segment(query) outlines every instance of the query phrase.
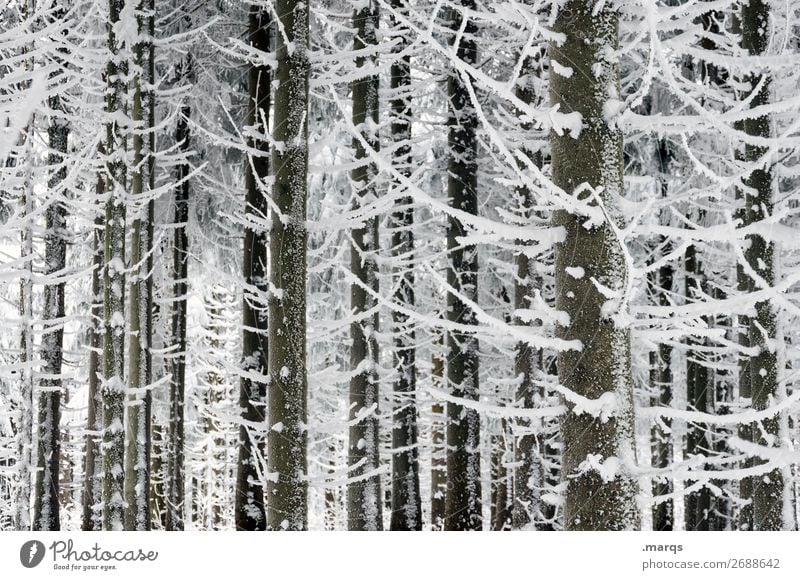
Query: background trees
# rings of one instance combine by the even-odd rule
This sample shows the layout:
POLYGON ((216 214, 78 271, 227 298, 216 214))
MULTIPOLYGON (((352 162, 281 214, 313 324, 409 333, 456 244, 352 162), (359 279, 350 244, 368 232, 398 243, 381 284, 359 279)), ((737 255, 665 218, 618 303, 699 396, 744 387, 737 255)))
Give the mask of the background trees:
POLYGON ((797 88, 795 2, 778 8, 760 2, 605 4, 594 14, 583 3, 394 1, 347 2, 11 0, 0 14, 0 518, 4 528, 498 529, 786 529, 796 527, 797 356, 797 88))

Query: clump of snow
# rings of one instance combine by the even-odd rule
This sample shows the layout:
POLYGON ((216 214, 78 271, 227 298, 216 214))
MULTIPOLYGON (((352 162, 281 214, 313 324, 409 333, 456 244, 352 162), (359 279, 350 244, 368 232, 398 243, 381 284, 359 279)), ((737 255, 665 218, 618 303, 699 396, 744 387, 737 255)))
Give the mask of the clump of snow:
POLYGON ((580 463, 578 469, 578 473, 586 473, 592 471, 597 472, 604 482, 610 482, 614 480, 621 471, 622 464, 619 458, 612 456, 605 458, 598 454, 588 454, 585 460, 580 463))
POLYGON ((576 279, 582 279, 585 274, 584 268, 580 267, 566 267, 565 270, 567 274, 576 279))

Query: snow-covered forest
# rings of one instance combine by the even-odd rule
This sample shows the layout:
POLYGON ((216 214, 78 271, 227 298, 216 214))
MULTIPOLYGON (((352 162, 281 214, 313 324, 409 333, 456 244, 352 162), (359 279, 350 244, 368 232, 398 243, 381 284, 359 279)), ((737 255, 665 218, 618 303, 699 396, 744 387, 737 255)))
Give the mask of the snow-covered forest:
POLYGON ((0 529, 5 530, 795 530, 800 480, 800 265, 800 2, 793 0, 0 0, 0 529))

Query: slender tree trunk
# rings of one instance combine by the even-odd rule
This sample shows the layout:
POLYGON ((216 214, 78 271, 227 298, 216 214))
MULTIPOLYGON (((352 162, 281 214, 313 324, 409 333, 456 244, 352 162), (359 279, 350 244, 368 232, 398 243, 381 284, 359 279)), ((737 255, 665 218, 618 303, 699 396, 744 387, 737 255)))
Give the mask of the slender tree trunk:
POLYGON ((269 311, 269 356, 270 382, 268 386, 268 455, 272 474, 267 483, 267 528, 299 530, 307 528, 307 386, 306 363, 306 247, 307 243, 306 214, 308 159, 309 29, 309 5, 303 0, 276 0, 275 7, 283 33, 277 35, 277 57, 275 107, 273 138, 282 148, 273 150, 274 183, 273 192, 274 210, 270 243, 270 282, 274 291, 270 294, 269 311))
MULTIPOLYGON (((350 481, 347 486, 348 530, 383 530, 381 483, 379 474, 380 462, 378 405, 379 389, 377 369, 378 361, 378 348, 377 335, 379 320, 377 301, 374 296, 378 291, 378 265, 376 259, 379 237, 377 217, 365 218, 351 231, 351 270, 356 281, 351 286, 351 312, 355 320, 351 325, 351 368, 349 418, 352 423, 349 430, 348 459, 350 481)), ((370 72, 352 82, 353 123, 371 148, 377 149, 379 145, 377 134, 378 112, 378 75, 370 72)), ((354 50, 357 69, 374 68, 376 61, 378 17, 376 2, 368 0, 355 9, 353 20, 355 31, 354 50), (373 54, 364 55, 372 48, 373 54)), ((354 192, 352 209, 356 211, 377 198, 377 169, 369 160, 368 152, 359 139, 354 138, 353 145, 358 166, 351 173, 354 192)))
MULTIPOLYGON (((750 317, 746 315, 738 315, 738 341, 742 352, 738 358, 739 388, 739 402, 742 409, 750 407, 752 403, 752 396, 750 366, 750 356, 748 352, 750 345, 750 317)), ((753 506, 752 499, 753 477, 743 477, 739 483, 739 498, 741 502, 737 517, 736 529, 743 531, 753 530, 753 506)), ((753 291, 754 287, 752 280, 741 263, 737 263, 737 289, 743 296, 753 291)), ((737 198, 739 202, 737 206, 736 219, 738 223, 743 224, 747 223, 746 193, 741 188, 737 188, 737 198)), ((745 441, 753 441, 752 423, 741 423, 738 428, 738 436, 745 441)), ((742 469, 748 469, 754 467, 754 461, 752 457, 747 457, 742 463, 742 469)))
MULTIPOLYGON (((132 227, 131 250, 131 263, 134 270, 130 286, 129 307, 131 335, 129 342, 128 379, 130 390, 127 409, 125 467, 125 528, 129 530, 150 530, 149 492, 150 488, 150 442, 151 406, 149 366, 149 354, 151 343, 150 297, 148 290, 150 271, 149 257, 152 243, 149 234, 149 204, 140 203, 132 227)), ((145 130, 152 130, 148 106, 152 96, 146 97, 145 92, 149 79, 149 62, 151 41, 140 41, 135 45, 134 56, 132 119, 134 124, 133 143, 133 167, 131 185, 131 197, 135 204, 146 194, 145 184, 150 185, 149 174, 152 151, 147 150, 145 130)), ((143 12, 149 8, 144 0, 138 6, 137 23, 140 36, 149 33, 149 19, 143 12)), ((152 134, 147 134, 148 141, 152 141, 152 134)))
MULTIPOLYGON (((268 373, 268 319, 267 315, 268 275, 267 253, 269 240, 264 224, 269 218, 269 212, 266 181, 269 175, 269 146, 265 139, 253 136, 249 141, 250 150, 258 150, 259 154, 251 154, 246 170, 246 214, 248 218, 245 230, 243 268, 245 287, 243 303, 243 375, 240 383, 239 404, 243 411, 243 418, 249 424, 265 424, 266 377, 268 373)), ((237 468, 237 489, 235 503, 236 528, 240 530, 264 530, 266 526, 263 487, 258 467, 259 457, 264 457, 264 435, 242 423, 239 428, 239 460, 237 468)), ((267 135, 270 110, 271 72, 267 66, 251 64, 249 70, 248 124, 255 135, 267 135)), ((251 7, 249 15, 249 40, 254 50, 270 52, 271 27, 269 10, 251 7)))
POLYGON ((124 409, 125 405, 124 360, 125 329, 124 306, 125 268, 125 199, 126 177, 125 156, 127 145, 124 128, 119 125, 119 118, 125 114, 125 79, 128 67, 120 49, 115 32, 119 25, 123 0, 109 0, 109 13, 108 42, 110 55, 107 70, 108 84, 106 110, 108 115, 106 145, 109 194, 105 216, 104 294, 103 387, 103 476, 102 497, 104 530, 123 530, 124 486, 124 409))
MULTIPOLYGON (((84 474, 82 512, 82 531, 99 531, 102 527, 102 514, 100 508, 102 480, 102 460, 100 452, 100 444, 102 440, 102 401, 100 385, 101 381, 101 360, 103 333, 102 322, 103 298, 101 294, 101 283, 104 255, 103 216, 98 213, 95 219, 92 237, 93 267, 92 274, 92 296, 91 317, 87 341, 90 348, 89 357, 87 415, 87 428, 84 463, 84 474)), ((96 193, 98 199, 102 198, 105 189, 104 176, 100 173, 97 177, 96 193)))
MULTIPOLYGON (((397 378, 394 384, 395 409, 393 416, 392 447, 392 491, 391 530, 422 530, 422 507, 420 495, 416 389, 416 351, 413 324, 405 313, 395 309, 392 314, 397 378)), ((391 69, 391 102, 392 116, 391 133, 394 144, 393 163, 398 171, 407 178, 411 175, 412 165, 410 140, 412 119, 411 102, 411 77, 408 30, 403 30, 395 47, 391 69)), ((395 261, 395 302, 407 309, 414 310, 415 304, 413 267, 407 263, 414 257, 414 209, 411 197, 404 197, 397 201, 391 219, 393 257, 395 261)), ((392 10, 403 11, 406 3, 402 0, 392 0, 392 10)), ((392 22, 392 30, 400 30, 400 24, 394 16, 392 22)), ((394 187, 403 188, 402 184, 396 182, 394 187)))
POLYGON ((565 529, 570 530, 615 530, 638 529, 641 523, 636 498, 639 491, 635 476, 627 470, 635 461, 633 430, 633 389, 631 372, 629 331, 614 320, 613 307, 624 308, 623 295, 628 274, 623 251, 609 221, 621 222, 615 202, 623 194, 622 133, 605 121, 604 108, 609 101, 619 98, 619 70, 615 55, 618 45, 618 13, 610 3, 597 7, 579 0, 568 0, 557 15, 553 30, 566 39, 549 43, 550 58, 573 69, 573 75, 550 74, 550 101, 564 113, 579 112, 583 123, 580 134, 551 132, 553 182, 569 196, 582 199, 598 218, 592 223, 581 213, 558 210, 553 224, 564 229, 565 239, 556 246, 556 308, 569 314, 570 325, 557 325, 557 336, 564 341, 580 341, 580 349, 560 351, 558 359, 559 383, 574 394, 567 398, 567 411, 562 419, 563 453, 562 474, 565 484, 565 529), (575 412, 574 396, 596 401, 601 398, 614 402, 612 416, 575 412), (606 298, 594 282, 621 296, 617 305, 606 298), (585 184, 594 189, 602 188, 597 199, 581 187, 585 184))
MULTIPOLYGON (((225 478, 225 434, 215 413, 226 396, 226 383, 223 376, 215 368, 209 370, 206 376, 206 392, 204 397, 203 430, 206 437, 207 452, 201 485, 205 492, 206 510, 201 515, 207 529, 216 530, 222 529, 222 498, 224 498, 225 478)), ((206 309, 209 319, 207 330, 209 337, 207 347, 212 354, 220 352, 223 345, 223 318, 226 314, 223 294, 216 288, 212 288, 210 298, 206 295, 206 309)))
MULTIPOLYGON (((673 382, 672 369, 672 347, 665 343, 659 343, 655 351, 650 353, 650 384, 653 395, 652 406, 671 407, 673 382)), ((672 419, 660 417, 651 430, 651 454, 653 468, 666 469, 672 464, 673 446, 672 419)), ((668 295, 672 292, 674 269, 671 263, 666 263, 653 272, 649 280, 653 294, 653 302, 664 308, 672 306, 668 295)), ((660 139, 657 144, 655 151, 656 162, 658 166, 661 199, 666 199, 669 194, 668 178, 672 153, 665 139, 660 139)), ((665 498, 654 505, 652 511, 652 530, 657 531, 672 531, 674 527, 674 500, 665 498)), ((652 492, 654 497, 667 496, 673 492, 672 477, 665 475, 653 479, 652 492)), ((658 248, 667 253, 672 247, 664 236, 658 236, 658 248)))
MULTIPOLYGON (((523 529, 533 524, 547 511, 541 500, 545 477, 543 462, 545 447, 542 421, 516 419, 516 430, 520 432, 514 446, 514 461, 516 465, 514 472, 512 508, 512 526, 516 529, 523 529)), ((536 380, 542 376, 542 351, 531 347, 527 342, 519 341, 515 357, 515 375, 520 382, 515 395, 516 402, 526 409, 535 408, 537 400, 545 395, 542 389, 537 387, 536 380)), ((525 252, 526 241, 518 240, 517 245, 521 248, 516 259, 517 273, 514 289, 514 309, 517 311, 532 307, 530 302, 541 285, 530 259, 525 252)), ((536 89, 536 77, 540 74, 542 54, 525 58, 516 91, 517 97, 526 104, 539 105, 542 99, 536 89)), ((521 186, 516 191, 522 211, 521 217, 526 223, 534 217, 531 209, 536 203, 529 187, 521 186)), ((525 147, 523 151, 535 166, 541 169, 543 165, 542 152, 525 147)), ((532 135, 534 130, 533 124, 526 122, 521 125, 527 133, 532 135)), ((522 326, 525 321, 517 317, 515 323, 522 326)))
MULTIPOLYGON (((33 387, 34 382, 33 361, 34 345, 32 312, 33 302, 33 208, 33 131, 36 115, 32 115, 26 127, 20 148, 24 146, 25 167, 24 171, 22 209, 25 219, 25 224, 21 233, 21 256, 25 270, 20 283, 19 311, 21 323, 20 340, 20 353, 21 373, 17 444, 18 456, 16 466, 15 497, 15 528, 20 531, 31 529, 31 481, 33 454, 33 418, 34 410, 33 387)), ((29 18, 35 10, 35 0, 26 0, 22 7, 22 18, 29 18)), ((27 68, 31 73, 35 66, 33 58, 28 56, 26 63, 27 68)), ((23 47, 23 54, 29 54, 33 47, 23 47)))
MULTIPOLYGON (((707 342, 703 339, 690 338, 687 342, 690 348, 687 354, 687 403, 689 410, 705 413, 710 411, 709 399, 711 395, 709 373, 708 367, 698 359, 698 353, 693 347, 703 347, 707 342)), ((685 529, 691 531, 707 531, 709 527, 709 520, 711 505, 711 491, 705 484, 698 489, 687 494, 685 500, 685 529)), ((691 299, 699 295, 704 272, 695 245, 690 245, 685 252, 685 288, 686 296, 691 299)), ((711 449, 707 425, 699 423, 690 423, 687 427, 685 454, 688 459, 695 456, 706 457, 711 449)), ((688 480, 687 485, 692 486, 694 481, 688 480)))
MULTIPOLYGON (((446 530, 482 530, 480 462, 480 418, 476 410, 447 401, 447 486, 444 526, 446 530)), ((450 103, 448 126, 448 195, 450 207, 477 216, 477 148, 476 131, 478 120, 466 86, 458 72, 452 71, 448 79, 448 92, 450 103)), ((462 223, 451 214, 448 218, 447 245, 451 263, 447 273, 447 281, 452 290, 447 297, 447 317, 449 322, 468 327, 477 325, 476 315, 466 301, 477 303, 478 293, 477 279, 478 263, 477 247, 473 245, 464 246, 458 239, 467 233, 462 223)), ((454 397, 472 400, 479 399, 479 364, 478 341, 473 331, 450 330, 447 339, 447 375, 448 389, 454 397)), ((451 26, 453 33, 459 40, 455 57, 470 65, 477 65, 477 27, 469 14, 454 8, 451 26)), ((475 0, 461 0, 460 5, 465 11, 476 10, 475 0)))
MULTIPOLYGON (((514 474, 514 492, 512 511, 512 520, 514 529, 522 529, 536 523, 537 517, 543 510, 541 495, 544 484, 544 471, 542 463, 544 448, 544 435, 541 429, 541 423, 531 420, 517 419, 516 426, 521 432, 517 439, 514 450, 516 467, 514 474)), ((541 351, 533 348, 526 343, 519 342, 515 359, 515 372, 520 382, 516 392, 516 401, 525 409, 535 409, 537 395, 541 396, 541 389, 537 388, 535 381, 541 375, 542 357, 541 351)), ((526 300, 533 295, 536 287, 535 276, 525 252, 521 250, 517 257, 517 283, 515 287, 515 306, 517 310, 529 307, 526 300)), ((526 188, 523 192, 525 208, 533 204, 529 192, 526 188)))
MULTIPOLYGON (((447 485, 446 472, 446 423, 445 406, 440 402, 434 402, 431 409, 431 514, 430 518, 432 531, 440 531, 444 529, 445 501, 447 485)), ((443 336, 437 342, 432 355, 432 368, 431 381, 433 389, 440 389, 444 388, 445 363, 442 353, 444 340, 443 336)))
MULTIPOLYGON (((61 414, 63 345, 65 309, 65 281, 59 278, 63 276, 66 265, 67 232, 66 225, 66 192, 57 190, 63 187, 67 172, 65 160, 70 129, 66 119, 60 95, 56 93, 48 98, 48 105, 52 111, 48 133, 50 151, 49 162, 52 172, 48 184, 52 198, 46 212, 45 257, 45 274, 50 278, 44 288, 44 329, 41 348, 43 364, 39 406, 37 467, 35 488, 33 529, 41 531, 60 530, 59 486, 61 450, 61 414)), ((65 9, 59 5, 51 17, 56 21, 64 19, 65 9)))
MULTIPOLYGON (((176 140, 185 160, 178 166, 174 221, 175 227, 173 255, 173 285, 172 340, 176 348, 172 355, 172 380, 170 386, 170 414, 169 431, 170 448, 166 530, 183 530, 185 506, 185 399, 186 377, 188 277, 189 242, 187 233, 190 195, 189 164, 188 157, 191 153, 191 135, 189 125, 191 106, 185 102, 182 106, 176 129, 176 140)), ((180 77, 188 79, 193 77, 193 66, 191 55, 187 55, 181 66, 180 77)))
MULTIPOLYGON (((33 418, 34 410, 33 387, 34 378, 33 369, 33 321, 32 316, 33 294, 33 230, 31 221, 33 217, 32 186, 28 185, 31 180, 29 175, 25 180, 23 205, 27 222, 22 233, 22 257, 25 262, 25 273, 20 285, 19 311, 22 325, 20 336, 21 368, 18 444, 16 510, 16 530, 28 530, 31 526, 30 502, 32 489, 31 480, 33 453, 33 418)), ((32 140, 30 124, 26 144, 32 140)))
POLYGON ((167 453, 168 446, 165 439, 164 426, 158 422, 153 422, 151 429, 151 487, 150 500, 151 522, 153 528, 164 530, 166 526, 166 509, 167 465, 164 460, 167 453))
POLYGON ((511 498, 512 493, 511 474, 506 466, 509 452, 507 448, 510 432, 507 421, 504 417, 499 421, 500 427, 500 433, 491 435, 491 480, 492 484, 491 495, 491 525, 493 531, 503 531, 510 530, 512 521, 511 498))
MULTIPOLYGON (((775 404, 780 395, 777 356, 779 346, 775 345, 778 323, 775 310, 770 300, 762 300, 755 304, 755 316, 749 319, 748 342, 754 353, 750 360, 750 385, 753 409, 764 410, 775 404)), ((752 517, 754 530, 780 530, 784 528, 783 513, 784 478, 781 468, 775 468, 766 474, 753 477, 749 483, 752 487, 752 517)), ((761 0, 750 0, 742 3, 741 20, 742 46, 752 57, 766 54, 769 42, 769 4, 761 0)), ((773 209, 772 190, 773 178, 771 168, 763 166, 754 170, 745 181, 745 210, 743 227, 771 217, 773 209)), ((748 265, 770 288, 775 283, 775 252, 774 243, 757 234, 751 234, 746 237, 749 242, 745 254, 748 265)), ((775 414, 753 425, 751 437, 755 443, 768 447, 780 445, 779 416, 775 414)), ((762 75, 754 75, 749 79, 751 88, 759 92, 745 95, 751 109, 769 105, 771 79, 762 75)), ((766 114, 744 120, 741 127, 748 136, 765 139, 770 138, 770 119, 766 114)), ((751 163, 761 159, 767 152, 766 147, 746 143, 743 156, 744 160, 751 163)), ((754 460, 754 465, 761 465, 765 461, 759 458, 754 460)), ((761 288, 755 281, 750 287, 754 290, 761 288)))
MULTIPOLYGON (((672 400, 672 372, 671 367, 672 347, 664 343, 660 343, 655 351, 650 353, 650 384, 654 393, 652 406, 670 407, 672 400)), ((660 418, 651 430, 652 450, 652 466, 659 469, 667 469, 670 465, 673 452, 672 429, 672 421, 668 418, 660 418)), ((661 500, 653 506, 652 514, 653 522, 652 527, 654 531, 672 531, 674 527, 674 503, 672 499, 661 500)), ((671 304, 667 294, 671 292, 673 277, 673 268, 669 263, 659 268, 653 277, 653 287, 658 294, 657 303, 664 308, 671 304)), ((666 496, 672 493, 673 487, 671 479, 667 474, 654 479, 652 491, 654 497, 666 496)))

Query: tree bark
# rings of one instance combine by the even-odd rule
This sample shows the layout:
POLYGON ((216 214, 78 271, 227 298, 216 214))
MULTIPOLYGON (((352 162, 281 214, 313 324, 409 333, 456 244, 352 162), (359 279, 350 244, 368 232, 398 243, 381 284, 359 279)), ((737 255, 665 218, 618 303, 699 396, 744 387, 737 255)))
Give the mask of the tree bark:
MULTIPOLYGON (((482 530, 480 460, 480 418, 477 411, 448 400, 446 433, 447 445, 447 485, 444 526, 446 530, 482 530)), ((450 102, 448 125, 448 196, 450 207, 477 216, 477 147, 476 132, 478 120, 463 79, 457 71, 451 71, 448 81, 448 94, 450 102)), ((477 303, 478 293, 478 253, 475 245, 463 245, 458 239, 467 233, 463 224, 451 214, 448 218, 447 245, 451 263, 447 273, 447 284, 452 288, 447 297, 447 317, 449 322, 468 328, 477 324, 476 315, 466 301, 477 303)), ((449 330, 447 337, 447 385, 453 397, 474 401, 479 398, 479 358, 477 338, 471 330, 449 330)), ((477 28, 469 13, 453 8, 451 26, 452 33, 459 39, 455 57, 470 65, 477 65, 477 28)), ((462 0, 459 5, 466 11, 475 10, 475 0, 462 0)))
MULTIPOLYGON (((258 136, 267 134, 270 110, 271 72, 267 66, 251 64, 249 70, 248 124, 254 133, 249 140, 250 149, 259 151, 249 157, 246 172, 246 214, 249 218, 245 230, 243 267, 245 294, 243 300, 243 375, 240 383, 239 404, 243 411, 243 418, 248 424, 265 424, 266 377, 268 372, 268 318, 267 314, 268 276, 267 252, 269 239, 265 224, 269 218, 266 182, 269 175, 269 142, 258 136)), ((264 457, 264 434, 243 424, 239 428, 239 459, 237 467, 237 489, 235 503, 236 528, 240 530, 264 530, 266 526, 263 487, 258 467, 259 457, 264 457)), ((268 10, 251 7, 249 14, 249 39, 253 49, 265 52, 270 52, 271 21, 268 10)))
MULTIPOLYGON (((548 523, 537 523, 550 509, 542 503, 541 496, 545 481, 545 472, 543 461, 546 450, 542 422, 517 418, 515 422, 517 431, 521 433, 516 440, 513 449, 515 462, 511 516, 513 529, 523 529, 533 524, 538 530, 550 527, 548 523)), ((547 394, 535 384, 542 374, 543 354, 541 349, 535 349, 525 342, 520 340, 515 354, 514 371, 519 383, 515 396, 517 403, 525 409, 535 408, 538 399, 547 394)), ((535 266, 525 252, 526 241, 516 240, 520 248, 516 259, 517 273, 514 288, 514 307, 516 311, 531 307, 531 301, 541 286, 541 281, 535 271, 535 266)), ((516 91, 517 98, 529 105, 541 104, 542 96, 537 93, 535 79, 541 72, 543 52, 533 56, 525 57, 516 91)), ((522 212, 520 217, 528 224, 535 216, 531 209, 536 202, 529 188, 522 185, 516 192, 522 212)), ((526 147, 522 150, 535 166, 541 169, 543 165, 542 151, 526 147)), ((535 130, 532 123, 524 122, 521 127, 531 136, 535 130)), ((515 323, 521 325, 527 323, 517 316, 515 323)), ((521 163, 520 171, 525 170, 521 163)))
MULTIPOLYGON (((101 293, 101 286, 104 255, 103 215, 98 214, 95 219, 92 235, 93 268, 92 273, 92 302, 87 342, 90 349, 89 353, 88 372, 87 429, 84 462, 84 477, 82 503, 82 531, 99 531, 102 527, 102 514, 100 508, 102 493, 102 461, 100 445, 102 438, 102 400, 100 387, 101 379, 101 360, 103 333, 102 322, 103 299, 101 293)), ((96 192, 98 200, 103 196, 105 188, 104 177, 101 173, 97 178, 96 192)))
MULTIPOLYGON (((184 160, 179 164, 176 177, 178 185, 175 198, 173 272, 173 288, 172 339, 175 349, 172 354, 172 380, 170 386, 170 410, 169 437, 170 443, 168 492, 166 522, 166 530, 183 530, 185 505, 185 401, 187 337, 186 333, 187 319, 189 244, 187 229, 188 223, 190 191, 190 167, 188 158, 191 153, 191 134, 189 126, 192 111, 189 103, 183 102, 176 129, 176 140, 184 160)), ((187 55, 181 64, 180 76, 185 79, 193 79, 193 64, 191 55, 187 55)))
MULTIPOLYGON (((440 531, 444 529, 445 503, 447 484, 446 461, 446 423, 445 406, 440 402, 434 402, 431 409, 431 512, 430 519, 432 531, 440 531)), ((442 353, 444 346, 444 334, 435 343, 432 358, 432 368, 431 381, 433 389, 444 389, 445 363, 442 353)))
MULTIPOLYGON (((46 283, 44 290, 44 332, 42 338, 43 375, 39 400, 37 469, 35 489, 33 529, 39 531, 60 530, 59 482, 61 448, 60 429, 62 386, 61 374, 62 370, 65 306, 64 302, 65 282, 61 280, 46 283)), ((57 278, 63 275, 66 264, 67 233, 66 228, 66 204, 60 199, 66 196, 62 193, 55 195, 46 211, 45 256, 46 276, 57 278)), ((48 132, 51 151, 48 161, 51 167, 57 167, 49 181, 49 187, 52 191, 61 187, 67 173, 64 157, 67 151, 69 127, 65 119, 55 116, 63 113, 60 96, 54 95, 49 98, 49 105, 54 112, 48 132)))
POLYGON ((270 280, 272 287, 269 304, 269 342, 268 429, 267 443, 271 475, 267 483, 267 529, 301 530, 307 528, 307 458, 306 291, 306 250, 307 240, 306 217, 308 158, 309 30, 309 5, 303 0, 276 0, 275 7, 283 33, 277 35, 277 64, 273 139, 283 147, 273 149, 274 184, 273 191, 274 210, 270 243, 270 280))
MULTIPOLYGON (((351 312, 354 319, 350 326, 351 341, 350 364, 352 374, 349 390, 349 418, 350 422, 348 448, 349 482, 347 486, 348 530, 383 530, 381 483, 379 471, 380 465, 379 428, 378 344, 376 334, 380 325, 376 296, 378 289, 378 265, 376 260, 379 238, 377 217, 355 217, 360 223, 351 230, 350 267, 356 282, 351 284, 351 312)), ((352 83, 352 122, 370 148, 378 149, 377 129, 379 98, 378 75, 369 70, 364 77, 359 75, 352 83)), ((375 67, 376 61, 378 15, 376 2, 368 0, 357 7, 353 15, 355 64, 358 70, 375 67)), ((369 153, 358 138, 353 138, 357 167, 350 172, 354 191, 352 206, 354 213, 377 198, 377 170, 374 164, 369 162, 369 153)))
POLYGON ((559 382, 577 396, 596 401, 602 397, 614 403, 611 416, 576 412, 574 402, 566 400, 567 410, 562 419, 563 454, 562 475, 565 482, 565 529, 570 530, 623 530, 640 528, 640 516, 636 501, 638 483, 627 467, 635 463, 633 432, 633 389, 631 372, 629 331, 614 320, 614 308, 622 308, 627 275, 624 251, 614 233, 611 223, 622 224, 615 206, 623 193, 622 132, 604 119, 604 108, 610 100, 619 99, 618 36, 618 13, 609 3, 598 8, 579 0, 568 0, 557 15, 553 31, 564 36, 564 42, 551 41, 549 51, 552 60, 574 69, 572 76, 551 72, 550 93, 552 105, 560 105, 560 113, 579 113, 583 122, 580 135, 551 133, 553 182, 571 198, 581 200, 597 219, 587 224, 588 215, 558 209, 553 224, 564 229, 565 239, 556 246, 556 309, 570 314, 570 325, 557 324, 556 337, 566 341, 580 341, 580 348, 560 352, 558 358, 559 382), (595 281, 619 296, 616 304, 603 296, 595 281))
MULTIPOLYGON (((707 342, 703 339, 690 338, 687 343, 691 349, 687 353, 687 405, 689 410, 706 413, 712 408, 709 404, 711 393, 708 367, 699 359, 697 352, 692 352, 692 347, 703 347, 707 342)), ((697 490, 689 493, 685 497, 685 529, 691 531, 707 531, 709 527, 709 520, 711 505, 711 491, 705 484, 697 490)), ((702 263, 694 244, 687 248, 685 255, 685 294, 690 299, 699 298, 703 276, 702 263)), ((706 457, 711 449, 707 425, 699 423, 690 423, 687 427, 685 452, 687 459, 696 456, 706 457)), ((694 481, 688 480, 687 486, 693 485, 694 481)))
MULTIPOLYGON (((129 530, 149 530, 151 525, 149 503, 150 480, 151 408, 149 361, 151 342, 151 304, 148 290, 150 274, 149 259, 152 243, 149 233, 151 227, 148 223, 150 204, 141 204, 141 199, 146 195, 145 184, 150 188, 150 175, 152 151, 148 151, 145 137, 152 143, 152 132, 146 135, 144 131, 152 131, 153 127, 148 109, 153 94, 146 95, 147 86, 151 81, 149 72, 152 41, 140 41, 134 46, 133 99, 132 120, 134 124, 133 143, 133 166, 131 184, 131 196, 134 203, 139 202, 132 227, 131 248, 131 261, 134 271, 130 285, 129 306, 131 336, 129 340, 129 365, 128 382, 130 389, 127 408, 125 467, 125 528, 129 530)), ((148 9, 147 0, 139 2, 137 14, 137 27, 140 35, 148 34, 153 16, 143 13, 148 9)))
POLYGON ((115 31, 119 24, 123 0, 109 0, 109 14, 108 41, 110 56, 107 68, 107 80, 108 84, 106 110, 108 115, 106 144, 109 197, 106 204, 104 271, 104 328, 103 351, 103 481, 102 494, 104 530, 123 530, 124 486, 124 414, 126 390, 124 380, 124 355, 125 333, 124 302, 125 274, 125 225, 126 213, 125 198, 126 178, 125 155, 127 147, 125 132, 117 120, 124 114, 125 80, 128 66, 119 46, 115 31))
MULTIPOLYGON (((780 396, 776 342, 778 321, 772 302, 768 299, 755 303, 755 316, 749 319, 748 343, 755 353, 750 359, 750 386, 753 409, 764 410, 775 404, 780 396)), ((790 524, 783 521, 784 478, 781 468, 776 468, 751 479, 752 507, 753 530, 782 530, 790 524)), ((742 46, 752 57, 766 54, 769 41, 769 4, 761 0, 750 0, 742 3, 741 16, 742 46)), ((745 201, 744 227, 771 217, 773 209, 772 190, 773 177, 771 167, 762 167, 754 170, 745 181, 745 201)), ((745 257, 749 266, 769 288, 775 283, 775 244, 758 234, 749 234, 745 257)), ((754 443, 771 448, 780 444, 779 416, 775 414, 751 426, 751 435, 754 443)), ((752 92, 744 96, 750 100, 750 109, 769 105, 771 77, 755 74, 749 79, 752 92)), ((742 129, 749 136, 766 139, 771 136, 769 115, 761 115, 742 120, 742 129)), ((767 147, 749 144, 744 145, 744 161, 752 163, 762 158, 767 152, 767 147)), ((754 465, 761 465, 765 461, 759 458, 754 460, 754 465)), ((760 285, 754 281, 752 290, 760 289, 760 285)))
MULTIPOLYGON (((61 449, 61 416, 63 343, 65 308, 64 300, 65 283, 62 277, 66 266, 67 233, 66 222, 66 192, 57 190, 62 188, 67 175, 66 156, 70 129, 60 95, 56 93, 47 98, 51 112, 48 139, 50 150, 48 163, 52 171, 48 184, 52 198, 46 210, 45 259, 45 274, 49 279, 44 288, 43 332, 41 349, 43 362, 38 419, 38 446, 34 506, 33 529, 39 531, 49 531, 60 530, 59 488, 61 449)), ((53 21, 63 21, 66 11, 64 6, 54 2, 52 17, 53 21)), ((52 75, 51 80, 55 80, 63 72, 52 75)), ((67 31, 64 27, 60 32, 64 36, 67 31)), ((62 54, 66 49, 62 48, 58 52, 62 54)), ((66 65, 59 59, 61 66, 66 65)))
MULTIPOLYGON (((393 415, 392 446, 392 502, 390 530, 422 530, 422 507, 420 494, 416 388, 416 337, 413 324, 404 312, 395 309, 392 314, 395 350, 394 355, 397 377, 394 383, 395 408, 393 415)), ((408 30, 402 29, 397 17, 392 16, 392 29, 399 34, 390 71, 391 107, 392 114, 391 133, 394 146, 392 161, 397 171, 407 178, 411 175, 412 164, 410 139, 412 122, 411 99, 411 75, 408 30)), ((413 265, 407 263, 414 257, 414 209, 411 197, 402 197, 396 203, 390 221, 392 232, 391 244, 393 257, 396 263, 394 272, 395 286, 394 301, 404 309, 414 310, 415 304, 413 265)), ((406 3, 402 0, 392 0, 392 10, 403 11, 406 3)), ((403 185, 397 180, 393 186, 402 189, 403 185)))

